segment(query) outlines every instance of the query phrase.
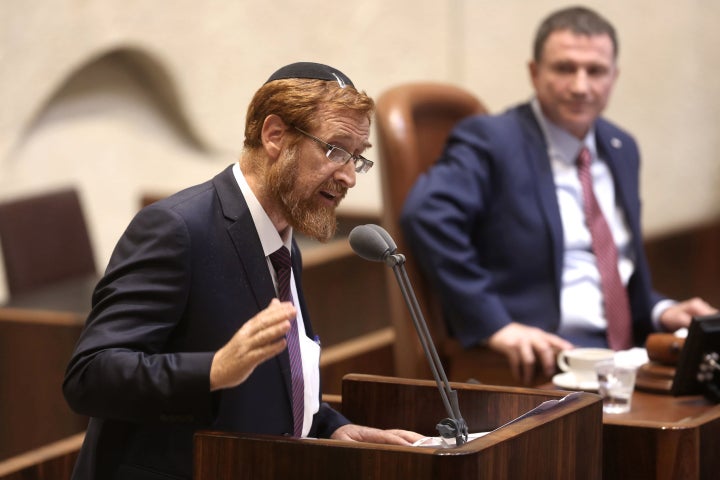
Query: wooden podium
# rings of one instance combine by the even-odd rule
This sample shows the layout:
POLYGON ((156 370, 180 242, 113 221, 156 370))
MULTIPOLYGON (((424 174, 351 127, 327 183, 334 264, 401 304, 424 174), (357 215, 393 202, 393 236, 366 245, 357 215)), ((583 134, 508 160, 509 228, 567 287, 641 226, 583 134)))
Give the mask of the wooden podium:
MULTIPOLYGON (((195 435, 194 480, 293 478, 298 479, 369 478, 428 479, 511 478, 600 479, 602 475, 602 404, 599 395, 578 392, 571 400, 561 402, 552 408, 505 425, 546 401, 562 399, 568 392, 454 383, 452 387, 458 392, 460 410, 472 433, 494 430, 489 434, 456 448, 409 447, 348 442, 320 439, 303 439, 235 433, 203 431, 195 435)), ((436 424, 447 417, 436 384, 430 381, 352 374, 343 378, 342 412, 355 423, 381 428, 402 428, 437 437, 436 424)))

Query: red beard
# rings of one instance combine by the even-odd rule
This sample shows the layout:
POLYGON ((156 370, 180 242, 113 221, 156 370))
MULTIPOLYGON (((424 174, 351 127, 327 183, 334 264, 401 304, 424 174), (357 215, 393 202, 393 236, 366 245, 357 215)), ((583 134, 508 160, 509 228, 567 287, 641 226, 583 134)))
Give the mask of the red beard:
POLYGON ((327 242, 334 236, 337 228, 336 206, 329 206, 321 202, 319 192, 324 191, 336 195, 335 200, 337 206, 347 193, 347 188, 330 179, 308 195, 296 189, 296 181, 298 177, 298 170, 297 149, 290 149, 269 169, 267 177, 269 191, 280 207, 284 216, 293 229, 322 242, 327 242))

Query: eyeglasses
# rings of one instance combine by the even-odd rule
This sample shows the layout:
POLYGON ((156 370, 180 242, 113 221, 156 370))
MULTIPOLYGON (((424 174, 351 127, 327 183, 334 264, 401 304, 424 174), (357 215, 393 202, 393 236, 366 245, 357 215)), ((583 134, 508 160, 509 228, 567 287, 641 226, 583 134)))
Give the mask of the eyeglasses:
POLYGON ((373 165, 374 162, 360 155, 354 155, 335 145, 330 144, 295 126, 294 127, 296 130, 320 144, 326 151, 325 155, 331 162, 343 165, 352 160, 355 168, 355 172, 360 173, 367 173, 373 165))

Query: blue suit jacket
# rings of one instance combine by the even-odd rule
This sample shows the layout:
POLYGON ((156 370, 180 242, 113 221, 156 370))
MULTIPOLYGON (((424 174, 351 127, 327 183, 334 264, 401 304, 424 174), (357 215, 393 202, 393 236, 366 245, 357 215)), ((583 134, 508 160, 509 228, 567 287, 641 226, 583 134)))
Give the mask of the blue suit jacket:
MULTIPOLYGON (((529 104, 524 104, 497 116, 473 116, 459 123, 450 135, 443 153, 437 164, 418 179, 407 198, 401 218, 403 231, 412 252, 440 297, 449 331, 466 346, 476 345, 513 320, 555 333, 560 322, 560 292, 563 256, 563 232, 553 175, 545 141, 529 104)), ((639 153, 635 142, 628 134, 606 121, 598 120, 595 125, 598 149, 612 171, 618 199, 625 213, 631 234, 636 268, 628 287, 633 317, 635 341, 640 343, 652 329, 651 309, 661 297, 653 292, 642 243, 639 185, 639 153)), ((607 345, 603 332, 589 332, 585 335, 568 339, 578 345, 607 345)))
MULTIPOLYGON (((276 296, 262 247, 246 203, 229 167, 212 180, 186 190, 143 209, 130 224, 115 249, 104 277, 99 283, 93 297, 93 308, 69 365, 63 387, 67 401, 76 412, 92 417, 73 477, 77 479, 123 479, 192 478, 192 436, 197 429, 214 429, 282 435, 293 432, 289 360, 287 351, 259 365, 246 381, 237 387, 210 393, 209 371, 214 353, 225 344, 246 321, 259 312, 276 296)), ((348 420, 323 403, 313 422, 310 436, 327 437, 348 420)), ((299 302, 308 336, 313 335, 300 285, 301 256, 293 242, 293 268, 298 285, 299 302)))

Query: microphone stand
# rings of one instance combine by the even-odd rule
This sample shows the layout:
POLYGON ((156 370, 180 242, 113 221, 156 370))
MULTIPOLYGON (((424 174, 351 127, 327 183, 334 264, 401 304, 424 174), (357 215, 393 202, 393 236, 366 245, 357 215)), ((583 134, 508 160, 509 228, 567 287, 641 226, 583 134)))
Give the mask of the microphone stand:
POLYGON ((394 253, 385 257, 384 262, 392 268, 395 275, 408 308, 425 354, 430 364, 431 370, 437 384, 444 405, 449 417, 440 421, 436 426, 442 438, 447 439, 455 438, 456 447, 467 443, 468 433, 468 427, 459 410, 457 392, 451 388, 441 363, 430 334, 405 268, 405 255, 394 253))

